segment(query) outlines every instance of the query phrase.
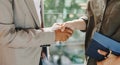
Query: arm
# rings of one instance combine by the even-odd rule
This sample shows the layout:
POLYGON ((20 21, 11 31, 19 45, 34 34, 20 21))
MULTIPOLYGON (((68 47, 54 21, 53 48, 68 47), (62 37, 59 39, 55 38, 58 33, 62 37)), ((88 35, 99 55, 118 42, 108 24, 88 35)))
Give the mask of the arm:
POLYGON ((55 36, 54 32, 41 32, 41 30, 32 29, 28 29, 24 30, 23 29, 19 30, 16 30, 16 27, 13 21, 13 13, 12 6, 10 0, 0 0, 0 45, 5 45, 9 47, 15 47, 13 48, 24 47, 31 47, 38 46, 49 43, 53 43, 55 40, 55 36))
POLYGON ((16 48, 23 47, 34 47, 38 46, 39 47, 40 45, 44 45, 49 43, 53 43, 55 41, 63 41, 67 40, 70 35, 71 37, 72 31, 70 30, 69 29, 62 32, 59 30, 50 31, 50 30, 45 31, 48 28, 44 28, 44 32, 42 30, 30 29, 22 29, 18 30, 16 29, 16 25, 14 23, 13 16, 14 18, 13 14, 12 5, 10 0, 0 0, 0 45, 4 45, 10 47, 16 48))
POLYGON ((86 24, 87 26, 86 19, 85 17, 81 17, 80 19, 72 20, 73 21, 68 21, 64 23, 63 24, 62 30, 66 29, 64 28, 66 27, 70 28, 74 30, 77 30, 75 29, 80 30, 86 30, 86 24))

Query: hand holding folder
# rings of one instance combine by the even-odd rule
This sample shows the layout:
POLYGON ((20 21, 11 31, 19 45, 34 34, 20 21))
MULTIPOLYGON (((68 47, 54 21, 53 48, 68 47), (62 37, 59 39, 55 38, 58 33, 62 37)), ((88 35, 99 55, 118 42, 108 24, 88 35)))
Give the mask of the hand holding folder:
POLYGON ((86 55, 99 61, 103 60, 106 58, 104 56, 99 54, 98 51, 98 49, 100 49, 108 53, 109 53, 110 49, 112 52, 112 54, 119 56, 120 56, 120 43, 109 38, 97 32, 95 32, 95 33, 91 42, 91 43, 88 48, 86 52, 86 55))

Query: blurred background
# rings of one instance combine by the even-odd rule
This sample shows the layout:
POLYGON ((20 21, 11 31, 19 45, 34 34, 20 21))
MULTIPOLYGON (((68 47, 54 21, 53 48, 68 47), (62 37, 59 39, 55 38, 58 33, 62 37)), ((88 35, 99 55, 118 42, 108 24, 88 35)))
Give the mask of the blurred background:
MULTIPOLYGON (((72 36, 73 37, 70 37, 67 41, 63 42, 56 42, 56 44, 52 44, 49 49, 50 49, 49 54, 50 52, 49 56, 49 60, 51 64, 52 65, 83 65, 84 63, 85 58, 84 53, 84 43, 85 33, 78 30, 76 30, 72 36)), ((45 10, 44 10, 45 12, 44 13, 45 17, 44 15, 45 23, 45 27, 49 27, 53 25, 53 24, 57 22, 57 23, 61 23, 75 19, 77 19, 83 15, 85 15, 86 6, 87 2, 87 0, 44 0, 44 4, 45 10)))

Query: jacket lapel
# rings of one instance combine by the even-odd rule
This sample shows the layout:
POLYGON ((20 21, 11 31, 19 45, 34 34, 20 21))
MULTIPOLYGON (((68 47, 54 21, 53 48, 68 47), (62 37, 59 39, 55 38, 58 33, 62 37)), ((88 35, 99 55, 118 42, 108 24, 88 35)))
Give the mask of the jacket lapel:
POLYGON ((45 27, 44 26, 44 4, 43 0, 39 0, 42 2, 40 2, 41 8, 41 12, 40 10, 41 16, 41 28, 45 27))
POLYGON ((40 27, 40 23, 38 17, 35 6, 33 0, 25 0, 26 3, 34 19, 37 26, 38 27, 40 27))

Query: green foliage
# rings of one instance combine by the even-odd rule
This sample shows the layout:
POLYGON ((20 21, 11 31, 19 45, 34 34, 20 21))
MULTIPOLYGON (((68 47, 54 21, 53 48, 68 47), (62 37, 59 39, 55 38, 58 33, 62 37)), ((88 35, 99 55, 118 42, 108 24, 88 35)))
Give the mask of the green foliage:
MULTIPOLYGON (((77 0, 44 0, 45 15, 44 19, 45 17, 45 26, 47 27, 52 26, 53 23, 58 22, 59 22, 59 19, 61 23, 62 22, 75 19, 80 17, 80 15, 85 13, 85 10, 82 10, 79 4, 78 3, 78 2, 76 3, 77 0), (71 5, 68 7, 64 5, 69 4, 71 5), (72 1, 70 3, 64 2, 66 1, 72 1)), ((84 3, 87 1, 85 0, 78 0, 79 2, 80 3, 84 3)))
MULTIPOLYGON (((45 14, 44 19, 45 19, 44 23, 45 21, 45 27, 49 27, 53 25, 53 23, 58 22, 56 23, 61 23, 75 19, 77 19, 83 14, 85 14, 85 10, 81 8, 80 3, 84 3, 87 1, 85 0, 44 0, 44 4, 45 14), (70 1, 71 2, 66 2, 66 1, 70 1), (65 6, 68 5, 70 6, 65 6)), ((74 63, 80 64, 83 63, 84 59, 84 53, 85 52, 81 51, 78 53, 80 54, 68 53, 68 50, 64 50, 66 49, 66 46, 63 45, 63 47, 61 44, 56 47, 54 48, 56 49, 51 50, 51 56, 54 55, 54 54, 59 56, 60 57, 62 55, 66 55, 64 56, 69 57, 70 60, 74 63)), ((80 31, 78 32, 79 31, 75 31, 73 35, 68 41, 71 40, 75 40, 73 41, 78 40, 80 40, 84 38, 80 38, 80 31)))

